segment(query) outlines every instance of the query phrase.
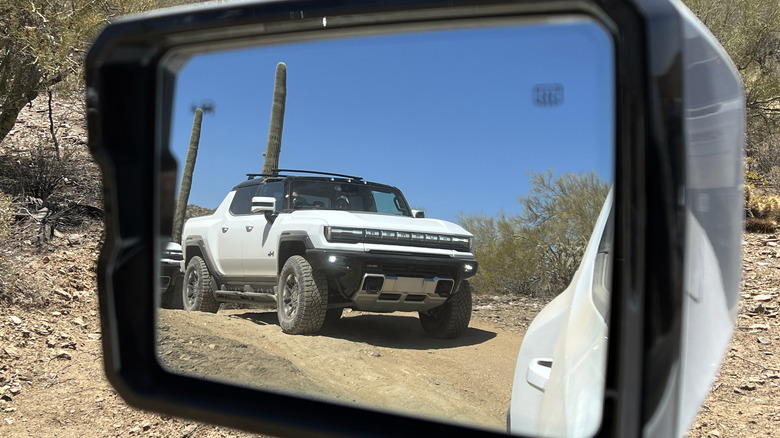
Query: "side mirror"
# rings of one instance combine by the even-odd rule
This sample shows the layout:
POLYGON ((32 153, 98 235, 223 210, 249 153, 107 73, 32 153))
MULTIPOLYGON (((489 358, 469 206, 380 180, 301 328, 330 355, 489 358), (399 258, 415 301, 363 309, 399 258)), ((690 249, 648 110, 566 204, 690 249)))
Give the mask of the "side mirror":
POLYGON ((412 216, 415 218, 425 218, 425 212, 421 210, 418 210, 412 209, 412 216))
POLYGON ((276 219, 277 215, 275 214, 276 208, 276 199, 273 197, 253 197, 252 202, 251 213, 254 214, 260 213, 264 213, 266 219, 269 223, 273 223, 276 219))
POLYGON ((267 212, 271 212, 273 213, 276 209, 276 199, 273 197, 258 197, 252 197, 252 202, 251 213, 254 214, 267 212))
POLYGON ((741 223, 744 104, 737 73, 715 39, 678 0, 617 0, 474 1, 280 1, 204 4, 109 23, 86 56, 89 147, 103 171, 107 233, 97 272, 106 376, 122 397, 135 407, 280 436, 495 436, 500 433, 552 436, 678 436, 685 432, 708 389, 731 334, 738 304, 741 223), (192 127, 191 104, 206 99, 220 108, 202 124, 198 160, 190 200, 223 214, 201 220, 217 231, 198 233, 198 245, 186 248, 184 258, 198 268, 186 287, 212 312, 223 302, 264 302, 292 315, 301 304, 318 302, 317 313, 300 324, 337 324, 317 337, 284 335, 276 324, 277 316, 253 308, 236 319, 212 314, 222 330, 198 335, 219 337, 239 358, 209 374, 170 362, 160 351, 159 322, 179 318, 189 328, 218 327, 194 321, 203 314, 158 308, 161 251, 171 233, 176 184, 165 184, 181 163, 192 127), (257 216, 231 213, 223 192, 214 194, 213 187, 231 187, 263 157, 255 123, 271 118, 258 102, 271 101, 272 81, 258 81, 258 72, 285 61, 290 74, 282 155, 324 170, 371 176, 351 179, 373 191, 374 203, 392 205, 385 186, 368 181, 404 182, 406 194, 422 203, 431 217, 463 222, 426 220, 433 228, 420 233, 410 217, 359 210, 303 209, 274 215, 276 199, 254 196, 251 211, 280 224, 287 213, 299 227, 277 234, 255 227, 257 216), (459 339, 424 339, 417 322, 444 329, 490 308, 471 301, 509 290, 531 300, 542 290, 547 299, 521 308, 537 308, 520 333, 507 333, 488 322, 473 323, 459 339), (561 206, 539 195, 556 192, 557 185, 590 195, 566 197, 576 205, 560 215, 561 206), (377 269, 380 255, 398 275, 354 275, 355 263, 377 269), (356 295, 370 303, 375 314, 342 311, 356 295), (416 314, 387 315, 381 301, 401 302, 416 314), (489 375, 503 379, 473 390, 458 387, 489 375), (516 260, 511 255, 542 246, 550 253, 516 260), (716 58, 709 76, 692 67, 716 58), (521 361, 514 382, 528 391, 510 388, 519 348, 521 361), (377 329, 377 319, 392 319, 392 330, 377 329), (477 276, 467 276, 471 258, 480 263, 477 276), (491 245, 507 241, 516 244, 504 252, 491 245), (427 370, 417 364, 432 357, 438 361, 427 370), (476 289, 492 276, 495 288, 476 289), (477 392, 481 398, 465 402, 460 398, 477 392), (420 252, 436 262, 422 265, 420 252))

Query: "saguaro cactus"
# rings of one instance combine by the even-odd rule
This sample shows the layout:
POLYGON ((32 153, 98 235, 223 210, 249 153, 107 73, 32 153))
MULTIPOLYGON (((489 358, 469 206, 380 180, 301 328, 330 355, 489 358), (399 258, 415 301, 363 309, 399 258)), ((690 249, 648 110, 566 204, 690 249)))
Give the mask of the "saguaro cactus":
POLYGON ((286 66, 283 62, 279 62, 276 69, 275 83, 271 116, 267 145, 262 173, 269 174, 279 166, 279 159, 281 147, 281 142, 284 119, 286 96, 286 66))
POLYGON ((193 175, 199 143, 203 112, 200 108, 196 108, 194 118, 188 151, 183 172, 179 195, 174 218, 174 225, 172 235, 173 242, 180 242, 191 188, 193 175))

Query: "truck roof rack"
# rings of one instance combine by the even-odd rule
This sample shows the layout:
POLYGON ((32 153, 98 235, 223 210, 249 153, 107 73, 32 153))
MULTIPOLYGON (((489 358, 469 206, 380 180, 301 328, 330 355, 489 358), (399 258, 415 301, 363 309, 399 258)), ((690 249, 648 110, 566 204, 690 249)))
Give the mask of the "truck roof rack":
POLYGON ((276 169, 270 174, 260 174, 250 173, 246 174, 249 179, 253 179, 256 177, 278 177, 280 172, 290 172, 310 174, 323 175, 339 177, 347 178, 360 181, 364 178, 355 176, 343 174, 326 172, 318 171, 300 170, 290 169, 276 169))
POLYGON ((245 174, 248 178, 248 180, 252 180, 253 179, 256 177, 273 177, 278 175, 269 174, 249 173, 245 174))

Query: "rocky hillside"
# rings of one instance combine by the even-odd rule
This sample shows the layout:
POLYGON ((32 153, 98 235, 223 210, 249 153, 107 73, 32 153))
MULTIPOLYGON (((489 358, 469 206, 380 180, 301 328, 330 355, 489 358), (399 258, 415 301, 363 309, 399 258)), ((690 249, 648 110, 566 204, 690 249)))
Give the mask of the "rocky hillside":
POLYGON ((0 239, 0 436, 13 437, 57 436, 62 437, 102 436, 202 437, 245 436, 220 428, 141 412, 127 406, 107 383, 103 376, 100 324, 97 314, 96 267, 103 231, 100 173, 87 151, 83 106, 72 102, 54 102, 53 121, 62 159, 56 160, 51 134, 47 103, 41 98, 23 111, 16 127, 0 145, 0 190, 14 196, 10 234, 0 239), (34 172, 43 166, 44 172, 34 172))

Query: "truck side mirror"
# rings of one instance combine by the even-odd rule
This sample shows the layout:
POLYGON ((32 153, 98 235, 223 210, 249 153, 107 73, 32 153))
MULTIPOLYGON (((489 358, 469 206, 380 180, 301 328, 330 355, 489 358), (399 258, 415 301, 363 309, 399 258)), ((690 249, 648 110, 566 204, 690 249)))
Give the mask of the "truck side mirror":
POLYGON ((273 223, 277 217, 276 210, 276 199, 273 197, 265 197, 257 196, 252 198, 252 202, 251 213, 253 214, 264 213, 265 217, 269 223, 273 223))
POLYGON ((425 218, 425 212, 421 210, 418 210, 412 209, 412 214, 414 218, 425 218))
MULTIPOLYGON (((343 394, 306 382, 281 386, 270 376, 258 384, 252 371, 243 382, 167 366, 160 352, 159 280, 161 252, 172 233, 172 222, 161 213, 173 203, 172 193, 164 192, 160 163, 191 136, 190 102, 204 97, 204 84, 231 85, 230 92, 213 97, 225 117, 206 128, 199 157, 211 166, 202 187, 226 186, 224 156, 233 172, 240 171, 243 144, 258 145, 234 131, 255 127, 244 103, 267 97, 255 88, 258 70, 287 61, 291 72, 289 110, 308 112, 309 118, 287 118, 288 152, 309 163, 360 166, 361 173, 395 172, 423 193, 444 192, 451 201, 479 211, 474 200, 515 200, 522 190, 497 197, 495 192, 517 187, 526 165, 550 170, 538 180, 544 186, 574 163, 597 171, 613 186, 609 258, 593 244, 588 271, 580 270, 571 294, 544 307, 551 327, 572 335, 559 350, 542 341, 525 355, 536 369, 527 385, 545 398, 538 404, 521 397, 508 432, 557 436, 681 436, 707 392, 730 337, 738 311, 742 210, 744 103, 738 74, 715 39, 678 0, 483 0, 444 0, 256 1, 191 5, 110 22, 85 57, 86 105, 90 149, 102 170, 107 217, 105 241, 97 271, 106 378, 129 404, 136 407, 277 436, 493 436, 506 429, 509 384, 495 385, 494 401, 506 397, 502 408, 468 414, 449 409, 451 399, 437 375, 429 392, 415 387, 414 398, 398 397, 393 383, 380 390, 346 380, 343 394), (580 324, 601 317, 605 331, 597 333, 598 348, 582 348, 580 324), (353 394, 368 387, 384 404, 364 404, 353 394), (464 190, 473 180, 484 183, 481 197, 464 190), (608 285, 607 294, 590 293, 594 285, 608 285), (704 78, 695 65, 715 65, 704 78), (443 410, 431 416, 422 409, 441 405, 443 410), (572 357, 598 358, 587 363, 572 357)), ((242 226, 221 228, 225 248, 193 245, 199 267, 188 286, 210 294, 228 293, 240 300, 275 298, 278 306, 295 306, 296 299, 319 300, 352 292, 319 274, 327 269, 354 276, 340 254, 314 251, 310 241, 325 238, 326 223, 282 235, 253 233, 279 246, 257 252, 271 261, 263 266, 243 265, 243 255, 225 259, 239 271, 280 272, 276 258, 313 260, 277 283, 260 274, 254 283, 237 285, 245 277, 212 274, 213 251, 241 249, 255 218, 241 210, 242 226)), ((467 239, 449 233, 412 233, 393 219, 380 229, 366 229, 355 212, 333 212, 352 222, 339 229, 342 236, 393 243, 401 251, 437 244, 442 261, 453 273, 441 293, 473 267, 458 260, 467 239)), ((243 363, 287 372, 301 354, 269 367, 263 347, 243 363)), ((251 210, 275 221, 276 198, 253 196, 251 210)), ((351 365, 321 359, 312 365, 315 372, 331 371, 339 383, 351 365)), ((415 350, 416 342, 391 345, 425 354, 471 344, 434 343, 415 350)), ((554 250, 569 229, 548 228, 554 250)), ((497 271, 501 278, 528 268, 518 263, 497 271)), ((425 310, 424 317, 446 324, 458 320, 425 310)), ((434 216, 438 199, 422 199, 434 216)), ((363 243, 366 263, 371 263, 371 243, 363 243)), ((333 306, 323 317, 340 316, 342 308, 333 306)), ((512 226, 499 236, 520 239, 512 226)), ((537 274, 534 280, 545 286, 553 280, 537 274)), ((464 360, 468 370, 490 368, 464 360)), ((304 356, 326 358, 307 346, 304 356)), ((408 214, 406 203, 395 202, 396 211, 408 214)), ((400 300, 400 293, 386 293, 381 299, 400 300)), ((321 212, 311 209, 299 215, 314 217, 321 212)), ((400 374, 395 367, 385 367, 388 376, 400 374)), ((286 349, 264 339, 267 348, 286 349)), ((231 338, 229 343, 243 349, 244 343, 231 338)), ((470 380, 454 372, 459 383, 470 380)), ((379 200, 392 207, 392 197, 379 200)))
POLYGON ((252 198, 252 202, 251 213, 254 214, 266 212, 270 212, 273 213, 276 209, 276 199, 272 197, 265 197, 257 196, 252 198))

